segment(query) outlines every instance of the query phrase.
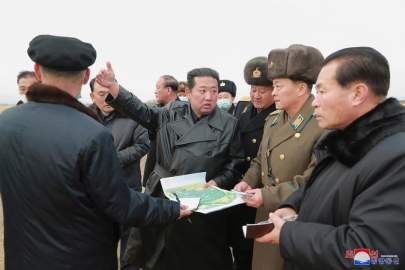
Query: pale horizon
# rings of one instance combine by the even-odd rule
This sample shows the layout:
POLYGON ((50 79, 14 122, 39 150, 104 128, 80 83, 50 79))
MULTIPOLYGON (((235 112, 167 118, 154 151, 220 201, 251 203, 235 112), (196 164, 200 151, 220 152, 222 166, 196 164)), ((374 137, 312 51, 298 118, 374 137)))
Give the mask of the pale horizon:
MULTIPOLYGON (((249 87, 243 80, 243 68, 247 61, 256 56, 267 56, 270 50, 276 48, 284 48, 296 43, 313 46, 319 49, 325 57, 331 53, 344 47, 365 46, 373 47, 385 55, 391 66, 391 87, 388 95, 405 100, 405 80, 401 80, 405 69, 405 30, 402 16, 405 12, 405 2, 397 0, 385 1, 351 1, 347 0, 335 1, 314 0, 302 1, 287 0, 265 1, 217 1, 209 0, 202 2, 184 1, 180 0, 139 2, 127 1, 111 3, 103 0, 95 2, 74 0, 67 2, 44 0, 36 1, 9 1, 1 6, 3 13, 0 18, 2 42, 0 71, 2 75, 0 97, 0 104, 15 104, 19 99, 15 76, 22 70, 33 70, 33 64, 26 52, 30 40, 37 35, 44 34, 72 36, 93 44, 97 51, 97 60, 90 68, 92 77, 104 66, 106 61, 111 61, 116 72, 119 83, 134 93, 144 101, 152 100, 156 81, 162 74, 171 74, 179 80, 185 80, 188 71, 197 67, 211 67, 219 72, 221 79, 228 79, 236 82, 238 98, 249 94, 249 87)), ((90 103, 89 88, 86 84, 82 90, 82 103, 90 103)))

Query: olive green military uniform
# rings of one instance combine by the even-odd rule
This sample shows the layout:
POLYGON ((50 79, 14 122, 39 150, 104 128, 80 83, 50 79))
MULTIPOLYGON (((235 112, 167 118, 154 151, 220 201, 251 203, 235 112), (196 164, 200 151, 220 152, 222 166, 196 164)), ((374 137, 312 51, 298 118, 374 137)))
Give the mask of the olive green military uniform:
MULTIPOLYGON (((312 155, 312 151, 314 146, 323 131, 318 125, 313 114, 313 108, 311 104, 313 100, 312 94, 307 100, 304 105, 294 118, 290 119, 285 111, 276 111, 270 114, 266 119, 262 141, 256 158, 252 161, 249 169, 246 173, 243 179, 253 188, 261 188, 263 199, 263 207, 259 208, 256 215, 256 222, 268 219, 269 213, 276 210, 279 206, 281 202, 288 198, 298 187, 303 186, 305 182, 312 170, 314 161, 312 155)), ((256 270, 261 269, 282 269, 282 260, 277 246, 255 243, 254 250, 252 269, 256 270)))

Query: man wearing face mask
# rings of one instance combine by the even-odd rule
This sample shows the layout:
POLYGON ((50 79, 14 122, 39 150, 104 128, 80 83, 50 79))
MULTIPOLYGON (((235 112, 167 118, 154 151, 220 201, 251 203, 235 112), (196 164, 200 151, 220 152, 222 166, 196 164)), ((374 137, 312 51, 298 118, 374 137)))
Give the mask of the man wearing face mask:
POLYGON ((188 102, 188 98, 187 95, 189 91, 189 89, 187 85, 187 82, 183 81, 179 81, 178 89, 177 94, 178 99, 185 102, 188 102))
POLYGON ((233 103, 234 99, 236 95, 236 89, 237 91, 236 85, 233 81, 227 80, 220 80, 219 85, 219 92, 218 96, 217 105, 221 110, 226 111, 231 114, 233 114, 235 107, 233 103))

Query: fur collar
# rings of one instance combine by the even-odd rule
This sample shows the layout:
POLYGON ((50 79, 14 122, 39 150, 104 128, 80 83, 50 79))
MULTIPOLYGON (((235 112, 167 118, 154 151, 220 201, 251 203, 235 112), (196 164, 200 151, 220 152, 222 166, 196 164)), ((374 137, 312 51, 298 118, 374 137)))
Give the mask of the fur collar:
POLYGON ((362 158, 376 145, 385 138, 394 134, 405 131, 405 109, 395 98, 389 98, 375 107, 374 109, 359 118, 345 129, 332 131, 322 138, 318 145, 317 150, 321 151, 325 151, 344 165, 351 167, 362 158))
POLYGON ((30 101, 42 103, 59 104, 67 106, 75 109, 89 116, 99 122, 99 120, 97 116, 92 110, 88 108, 78 101, 73 97, 66 92, 61 90, 58 88, 53 86, 40 83, 36 83, 30 86, 26 94, 27 100, 30 101))

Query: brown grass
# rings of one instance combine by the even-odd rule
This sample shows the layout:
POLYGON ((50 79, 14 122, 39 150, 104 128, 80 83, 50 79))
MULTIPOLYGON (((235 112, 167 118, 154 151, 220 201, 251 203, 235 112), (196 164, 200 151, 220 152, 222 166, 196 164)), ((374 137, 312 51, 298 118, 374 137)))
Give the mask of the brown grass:
POLYGON ((0 104, 0 113, 5 110, 13 106, 14 105, 8 105, 0 104))

